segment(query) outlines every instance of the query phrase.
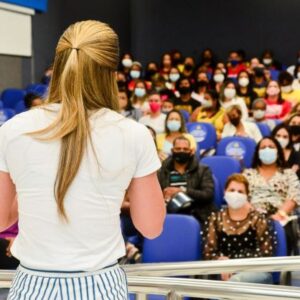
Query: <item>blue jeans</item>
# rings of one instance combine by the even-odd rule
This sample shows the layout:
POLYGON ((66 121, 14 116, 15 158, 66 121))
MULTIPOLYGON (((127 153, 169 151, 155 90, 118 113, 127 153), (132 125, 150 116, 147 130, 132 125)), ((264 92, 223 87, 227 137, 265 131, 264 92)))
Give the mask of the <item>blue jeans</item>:
POLYGON ((240 272, 242 273, 237 273, 233 275, 232 276, 229 280, 229 281, 234 282, 256 283, 259 284, 273 284, 273 279, 271 273, 267 272, 240 272))

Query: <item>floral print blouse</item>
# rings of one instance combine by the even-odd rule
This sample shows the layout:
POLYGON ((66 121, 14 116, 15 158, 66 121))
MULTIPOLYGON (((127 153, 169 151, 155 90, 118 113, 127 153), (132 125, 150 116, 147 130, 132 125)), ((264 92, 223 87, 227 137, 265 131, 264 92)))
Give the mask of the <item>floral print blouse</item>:
POLYGON ((278 170, 268 181, 261 175, 257 169, 246 169, 243 174, 249 182, 249 187, 250 191, 249 195, 251 204, 258 210, 269 215, 274 214, 283 203, 287 199, 293 200, 300 206, 300 183, 296 173, 290 169, 278 170))

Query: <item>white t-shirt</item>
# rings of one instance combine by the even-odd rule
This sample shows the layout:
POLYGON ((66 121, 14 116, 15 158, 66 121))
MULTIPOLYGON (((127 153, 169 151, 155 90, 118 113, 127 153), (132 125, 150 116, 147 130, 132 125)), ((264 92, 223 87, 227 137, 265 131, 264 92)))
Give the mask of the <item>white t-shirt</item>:
POLYGON ((160 168, 160 162, 158 158, 152 136, 146 127, 132 120, 127 119, 115 112, 104 108, 90 116, 91 136, 98 162, 90 145, 84 155, 78 172, 65 197, 65 209, 70 223, 63 222, 58 218, 57 207, 54 196, 54 184, 57 172, 60 148, 60 141, 42 142, 25 134, 45 127, 51 123, 60 108, 60 104, 52 104, 50 112, 40 108, 18 115, 3 125, 0 129, 0 171, 9 172, 17 190, 19 210, 19 233, 13 245, 12 250, 13 255, 19 259, 23 265, 34 269, 51 270, 84 271, 98 270, 112 263, 125 254, 124 243, 120 227, 120 208, 125 192, 133 177, 141 177, 151 174, 160 168))
POLYGON ((165 123, 166 115, 162 113, 157 117, 153 118, 149 115, 144 116, 141 118, 140 118, 139 122, 143 124, 151 127, 155 130, 156 134, 164 133, 165 131, 165 123))

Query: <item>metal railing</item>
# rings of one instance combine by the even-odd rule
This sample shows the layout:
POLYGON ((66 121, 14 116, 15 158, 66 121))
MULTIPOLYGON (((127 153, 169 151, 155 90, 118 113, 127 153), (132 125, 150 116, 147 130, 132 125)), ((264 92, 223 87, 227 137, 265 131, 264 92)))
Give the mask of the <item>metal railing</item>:
POLYGON ((181 300, 184 296, 189 297, 222 299, 224 298, 238 300, 274 300, 278 299, 283 300, 300 300, 300 288, 290 287, 259 284, 252 284, 204 280, 152 277, 128 276, 129 291, 133 293, 137 293, 137 300, 146 300, 148 294, 166 295, 168 300, 181 300))
POLYGON ((140 276, 185 276, 214 274, 227 273, 234 273, 246 271, 249 272, 264 272, 287 271, 300 271, 300 256, 291 256, 289 257, 279 257, 257 258, 237 259, 229 260, 206 261, 171 263, 156 263, 146 264, 124 265, 123 267, 128 275, 133 276, 133 275, 140 276))
MULTIPOLYGON (((167 299, 172 300, 181 300, 184 296, 192 297, 222 299, 257 300, 274 300, 278 299, 291 300, 300 299, 300 288, 282 286, 259 284, 254 284, 196 279, 157 277, 153 276, 180 276, 228 273, 247 271, 259 272, 269 271, 296 271, 300 270, 300 257, 295 256, 293 257, 285 257, 225 260, 219 261, 207 261, 176 263, 166 263, 127 265, 123 266, 128 276, 129 292, 137 294, 137 300, 143 300, 147 299, 147 294, 151 294, 166 295, 167 299)), ((9 288, 15 271, 0 271, 0 288, 9 288)))

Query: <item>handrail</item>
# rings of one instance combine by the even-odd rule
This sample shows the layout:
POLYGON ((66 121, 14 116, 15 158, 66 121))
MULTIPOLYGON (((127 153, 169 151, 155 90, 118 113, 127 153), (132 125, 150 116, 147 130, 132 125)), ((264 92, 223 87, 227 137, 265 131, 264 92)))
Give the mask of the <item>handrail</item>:
POLYGON ((247 271, 259 272, 290 271, 300 271, 300 256, 290 256, 288 257, 279 257, 257 258, 235 259, 230 260, 204 261, 183 262, 177 263, 152 263, 128 265, 122 266, 128 275, 145 276, 175 276, 215 274, 240 272, 247 271))
MULTIPOLYGON (((214 298, 223 298, 240 300, 242 299, 253 300, 251 299, 260 300, 283 300, 300 300, 300 288, 290 287, 259 284, 253 284, 234 282, 227 282, 207 280, 175 278, 147 277, 132 276, 128 276, 129 292, 145 295, 146 294, 151 294, 168 295, 168 299, 182 299, 183 296, 189 297, 214 298)), ((139 299, 147 299, 145 297, 139 297, 139 299)))

